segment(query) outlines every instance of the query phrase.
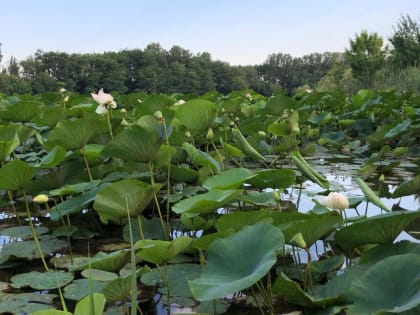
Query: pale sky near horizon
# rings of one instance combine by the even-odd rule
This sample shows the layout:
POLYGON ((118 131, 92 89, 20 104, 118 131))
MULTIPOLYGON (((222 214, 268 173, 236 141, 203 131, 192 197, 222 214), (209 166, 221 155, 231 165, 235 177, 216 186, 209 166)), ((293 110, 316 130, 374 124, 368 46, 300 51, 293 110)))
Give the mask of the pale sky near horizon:
POLYGON ((349 46, 349 39, 364 29, 370 32, 376 32, 386 40, 390 37, 402 14, 408 14, 415 20, 420 21, 420 0, 414 0, 231 0, 71 0, 67 1, 39 0, 0 0, 0 39, 4 67, 12 56, 21 60, 33 55, 37 49, 70 53, 89 53, 139 48, 144 49, 149 43, 160 43, 163 48, 168 50, 174 45, 180 46, 195 54, 209 51, 213 60, 222 60, 234 65, 261 64, 272 53, 287 53, 297 57, 314 52, 343 51, 349 46))

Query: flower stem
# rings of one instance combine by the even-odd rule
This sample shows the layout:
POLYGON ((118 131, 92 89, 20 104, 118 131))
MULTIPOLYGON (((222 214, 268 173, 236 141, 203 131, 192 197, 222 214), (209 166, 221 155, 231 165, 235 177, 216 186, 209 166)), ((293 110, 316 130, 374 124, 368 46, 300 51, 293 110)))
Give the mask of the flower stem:
POLYGON ((24 201, 25 199, 25 204, 27 215, 29 222, 30 228, 38 251, 43 264, 45 269, 45 271, 49 271, 49 269, 44 257, 44 255, 37 236, 33 223, 29 207, 29 205, 26 193, 27 192, 23 191, 24 201))
MULTIPOLYGON (((162 228, 164 234, 165 240, 168 240, 169 238, 168 233, 165 226, 162 215, 159 202, 157 197, 155 193, 154 198, 154 200, 156 205, 160 220, 162 228)), ((149 160, 148 166, 149 164, 149 169, 151 181, 151 184, 154 185, 153 168, 152 164, 149 160)))
POLYGON ((93 179, 89 165, 87 158, 86 153, 84 149, 81 149, 84 161, 88 175, 90 181, 93 181, 93 179))
POLYGON ((107 110, 106 116, 107 114, 107 120, 109 131, 110 138, 113 139, 113 134, 111 120, 110 114, 110 110, 107 110))

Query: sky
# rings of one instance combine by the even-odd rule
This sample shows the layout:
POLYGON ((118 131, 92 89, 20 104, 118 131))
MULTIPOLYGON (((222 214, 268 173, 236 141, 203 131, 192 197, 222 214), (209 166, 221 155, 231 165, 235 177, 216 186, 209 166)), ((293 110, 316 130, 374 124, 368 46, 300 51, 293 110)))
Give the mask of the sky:
POLYGON ((2 65, 6 65, 12 56, 20 60, 33 56, 36 50, 72 53, 101 53, 105 51, 119 51, 125 49, 144 49, 149 43, 158 43, 168 51, 173 45, 178 45, 194 54, 209 52, 214 60, 221 60, 234 65, 247 65, 262 64, 271 53, 287 53, 295 57, 316 52, 340 52, 349 47, 349 40, 364 30, 378 33, 387 42, 403 13, 420 22, 420 0, 199 0, 70 0, 66 1, 48 0, 0 0, 0 40, 3 57, 2 65))

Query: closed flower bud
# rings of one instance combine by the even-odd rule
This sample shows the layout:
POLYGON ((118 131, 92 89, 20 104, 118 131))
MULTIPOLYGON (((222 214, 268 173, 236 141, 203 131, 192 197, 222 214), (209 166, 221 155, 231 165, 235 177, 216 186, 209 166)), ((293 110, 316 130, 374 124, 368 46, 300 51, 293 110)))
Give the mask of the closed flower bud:
POLYGON ((49 199, 47 195, 43 194, 40 194, 36 196, 31 200, 35 203, 40 204, 42 204, 47 203, 49 199))
POLYGON ((207 136, 205 137, 209 140, 212 140, 214 137, 214 133, 212 128, 209 128, 207 132, 207 136))
POLYGON ((317 200, 320 204, 332 209, 337 210, 344 210, 349 207, 349 202, 347 198, 348 197, 346 197, 340 193, 336 192, 331 192, 327 197, 323 196, 322 196, 317 200))
POLYGON ((384 174, 381 174, 380 178, 379 176, 379 180, 382 184, 383 182, 384 184, 385 178, 384 174))
POLYGON ((163 115, 161 111, 156 111, 153 115, 155 118, 159 120, 163 118, 163 115))
POLYGON ((186 131, 185 134, 186 137, 191 138, 191 134, 190 131, 186 131))
POLYGON ((276 201, 280 201, 281 199, 281 197, 278 191, 276 190, 273 191, 274 198, 276 201))

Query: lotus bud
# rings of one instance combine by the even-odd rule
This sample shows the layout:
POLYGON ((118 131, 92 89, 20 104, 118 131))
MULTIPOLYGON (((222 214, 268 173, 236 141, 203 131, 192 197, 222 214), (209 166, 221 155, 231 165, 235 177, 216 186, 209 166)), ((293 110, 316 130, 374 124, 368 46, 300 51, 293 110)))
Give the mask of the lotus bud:
POLYGON ((153 115, 156 119, 161 120, 163 117, 163 115, 161 111, 156 111, 153 115))
POLYGON ((59 92, 63 94, 64 93, 67 91, 64 87, 61 87, 59 90, 59 92))
POLYGON ((323 196, 322 196, 317 200, 320 204, 332 209, 341 211, 342 210, 346 210, 344 209, 349 208, 349 202, 347 198, 348 197, 346 197, 340 193, 336 192, 331 192, 327 197, 323 196))
POLYGON ((49 199, 47 195, 43 194, 40 194, 36 196, 31 200, 35 203, 40 204, 42 204, 47 203, 49 199))
POLYGON ((247 99, 252 100, 252 97, 250 93, 247 93, 245 96, 247 99))
POLYGON ((191 134, 190 131, 186 131, 185 134, 186 137, 191 138, 191 134))
POLYGON ((123 114, 126 114, 127 112, 128 111, 124 108, 121 108, 120 112, 123 114))
POLYGON ((239 117, 235 117, 234 121, 237 122, 239 122, 240 118, 239 117))
POLYGON ((211 140, 215 139, 214 138, 214 133, 212 128, 209 128, 207 132, 206 139, 211 140))
POLYGON ((276 201, 280 201, 281 199, 281 197, 278 191, 276 190, 273 191, 274 198, 276 201))
POLYGON ((234 122, 232 120, 229 124, 229 126, 233 128, 234 127, 236 126, 234 122))
POLYGON ((138 103, 142 103, 143 101, 140 99, 137 100, 138 103))
POLYGON ((301 248, 307 248, 307 245, 304 239, 302 234, 299 231, 290 241, 290 243, 301 248))
POLYGON ((384 174, 380 174, 382 175, 379 177, 379 182, 384 183, 385 182, 385 178, 384 174))
POLYGON ((263 131, 258 131, 258 135, 262 137, 265 137, 266 135, 267 134, 263 131))
POLYGON ((124 126, 129 126, 129 124, 125 118, 123 118, 121 122, 121 125, 124 126))
POLYGON ((64 102, 68 102, 69 98, 69 96, 66 96, 63 100, 64 102))

